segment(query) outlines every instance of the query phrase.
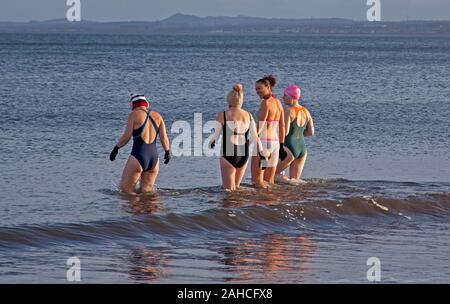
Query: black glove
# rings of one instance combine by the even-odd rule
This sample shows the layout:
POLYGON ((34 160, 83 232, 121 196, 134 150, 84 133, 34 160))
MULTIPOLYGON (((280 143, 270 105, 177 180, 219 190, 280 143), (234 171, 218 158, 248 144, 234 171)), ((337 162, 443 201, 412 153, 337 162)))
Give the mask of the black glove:
POLYGON ((171 150, 167 150, 166 152, 165 150, 164 160, 164 164, 168 164, 171 158, 170 151, 171 150))
POLYGON ((268 167, 264 167, 262 164, 262 160, 266 161, 266 162, 268 161, 270 157, 269 158, 264 156, 260 153, 259 154, 259 168, 262 170, 264 170, 268 167))
POLYGON ((284 148, 284 143, 280 143, 279 158, 282 160, 280 161, 284 161, 286 159, 287 155, 287 153, 284 148))
POLYGON ((213 140, 210 144, 210 149, 214 149, 216 142, 214 141, 213 140))
POLYGON ((110 161, 114 161, 118 153, 119 149, 120 148, 116 145, 110 154, 110 161))

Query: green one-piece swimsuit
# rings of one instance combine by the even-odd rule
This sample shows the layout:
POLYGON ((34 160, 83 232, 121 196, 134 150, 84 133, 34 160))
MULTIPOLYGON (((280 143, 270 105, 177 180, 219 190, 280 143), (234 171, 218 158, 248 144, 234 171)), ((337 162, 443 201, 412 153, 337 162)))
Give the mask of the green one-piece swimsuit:
POLYGON ((292 153, 295 159, 299 159, 305 156, 307 152, 305 139, 304 132, 307 126, 308 122, 308 115, 304 126, 298 126, 297 121, 298 116, 300 111, 304 112, 306 114, 305 108, 301 106, 299 107, 295 107, 293 108, 296 113, 295 120, 291 122, 290 126, 290 130, 288 134, 285 138, 284 146, 288 148, 292 153))

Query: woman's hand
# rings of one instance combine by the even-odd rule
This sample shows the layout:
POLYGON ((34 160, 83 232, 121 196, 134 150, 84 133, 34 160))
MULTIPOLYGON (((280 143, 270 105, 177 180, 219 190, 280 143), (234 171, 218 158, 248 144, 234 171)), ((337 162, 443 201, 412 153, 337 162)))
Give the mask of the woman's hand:
POLYGON ((116 145, 110 154, 110 161, 114 161, 117 155, 120 148, 116 145))
POLYGON ((215 144, 216 144, 215 140, 214 140, 210 142, 209 145, 210 149, 214 149, 215 148, 215 144))
POLYGON ((260 157, 265 158, 267 160, 268 160, 271 154, 269 150, 265 149, 264 149, 260 151, 259 152, 260 157))
POLYGON ((165 152, 164 159, 164 164, 168 164, 171 158, 170 150, 166 150, 165 152))
POLYGON ((279 155, 279 159, 280 157, 281 161, 284 161, 288 155, 287 154, 287 153, 284 148, 284 143, 280 143, 279 155))

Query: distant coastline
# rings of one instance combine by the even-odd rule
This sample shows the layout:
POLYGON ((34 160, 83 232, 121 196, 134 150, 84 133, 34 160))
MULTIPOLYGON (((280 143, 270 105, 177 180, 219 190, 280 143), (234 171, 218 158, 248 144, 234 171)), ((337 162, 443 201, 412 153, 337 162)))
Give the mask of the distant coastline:
POLYGON ((387 22, 371 22, 337 18, 321 19, 294 19, 262 18, 241 16, 235 17, 199 17, 191 15, 176 14, 160 21, 133 21, 111 22, 98 22, 92 21, 70 22, 64 19, 41 21, 19 22, 0 22, 0 33, 51 33, 136 34, 251 34, 259 35, 270 34, 299 35, 359 35, 426 36, 450 36, 450 21, 425 21, 419 20, 387 22))

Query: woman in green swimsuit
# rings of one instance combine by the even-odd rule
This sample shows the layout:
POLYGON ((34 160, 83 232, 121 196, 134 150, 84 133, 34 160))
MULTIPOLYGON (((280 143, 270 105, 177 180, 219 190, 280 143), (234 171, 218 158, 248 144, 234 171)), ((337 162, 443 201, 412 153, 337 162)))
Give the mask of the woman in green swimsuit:
POLYGON ((286 135, 284 143, 284 147, 288 156, 282 161, 278 163, 276 173, 279 180, 288 180, 280 173, 289 167, 290 179, 300 180, 307 156, 307 152, 305 140, 305 136, 314 136, 314 125, 313 120, 308 110, 299 104, 299 100, 301 96, 301 91, 299 87, 294 84, 285 89, 283 99, 284 103, 288 106, 285 109, 285 116, 286 135))

